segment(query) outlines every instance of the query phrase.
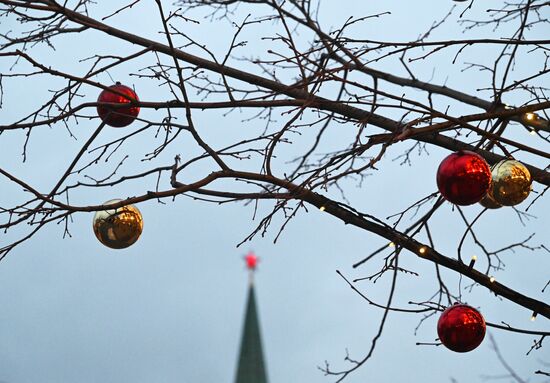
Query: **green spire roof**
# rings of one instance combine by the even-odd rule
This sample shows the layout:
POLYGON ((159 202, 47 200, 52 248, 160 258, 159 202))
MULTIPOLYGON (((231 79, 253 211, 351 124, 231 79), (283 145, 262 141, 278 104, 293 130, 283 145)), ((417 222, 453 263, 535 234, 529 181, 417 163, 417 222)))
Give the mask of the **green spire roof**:
POLYGON ((258 316, 256 306, 254 288, 252 281, 249 286, 245 321, 243 329, 235 383, 267 383, 267 377, 262 348, 258 316))

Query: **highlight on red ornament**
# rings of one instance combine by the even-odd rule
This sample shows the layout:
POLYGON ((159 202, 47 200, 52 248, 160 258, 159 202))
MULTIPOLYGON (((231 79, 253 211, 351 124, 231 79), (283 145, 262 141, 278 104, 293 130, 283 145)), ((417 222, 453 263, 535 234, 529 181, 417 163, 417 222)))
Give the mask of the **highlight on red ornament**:
POLYGON ((488 164, 482 156, 470 151, 458 151, 447 156, 441 163, 437 172, 437 185, 440 192, 445 199, 452 203, 459 205, 470 205, 479 202, 488 192, 491 185, 491 170, 488 164))
MULTIPOLYGON (((114 127, 124 127, 130 125, 138 115, 140 110, 139 106, 120 107, 98 106, 97 111, 98 115, 105 124, 114 127)), ((118 82, 116 84, 111 86, 107 89, 102 91, 99 96, 97 102, 99 103, 128 104, 134 101, 139 102, 139 99, 134 90, 118 82), (116 91, 118 93, 112 92, 112 90, 116 91)))
POLYGON ((259 258, 251 251, 244 257, 246 262, 247 268, 250 270, 255 270, 259 261, 259 258))
POLYGON ((486 323, 481 313, 473 307, 463 304, 456 304, 449 307, 444 311, 439 319, 437 326, 438 335, 440 340, 445 347, 453 351, 462 353, 471 351, 478 347, 482 342, 484 338, 486 330, 486 323))

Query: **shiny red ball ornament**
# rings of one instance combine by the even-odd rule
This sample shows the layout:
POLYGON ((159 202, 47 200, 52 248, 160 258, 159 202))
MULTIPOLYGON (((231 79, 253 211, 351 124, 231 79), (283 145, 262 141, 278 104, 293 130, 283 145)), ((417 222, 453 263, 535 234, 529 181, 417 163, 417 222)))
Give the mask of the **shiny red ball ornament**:
POLYGON ((488 164, 482 156, 470 151, 458 151, 447 156, 441 163, 437 172, 437 185, 440 192, 446 200, 457 205, 470 205, 479 202, 487 193, 491 185, 491 170, 488 164))
MULTIPOLYGON (((138 115, 140 110, 139 106, 132 105, 134 106, 120 107, 97 106, 97 112, 102 121, 106 124, 113 127, 124 127, 130 125, 138 115)), ((136 93, 130 88, 118 82, 117 83, 102 91, 99 96, 97 102, 100 103, 125 104, 130 103, 133 101, 139 102, 139 99, 136 93), (113 90, 117 92, 116 94, 113 90)))
POLYGON ((444 346, 453 351, 462 353, 471 351, 479 346, 484 338, 486 330, 485 320, 479 311, 470 306, 463 304, 456 304, 449 307, 444 311, 439 319, 437 326, 438 337, 444 346))

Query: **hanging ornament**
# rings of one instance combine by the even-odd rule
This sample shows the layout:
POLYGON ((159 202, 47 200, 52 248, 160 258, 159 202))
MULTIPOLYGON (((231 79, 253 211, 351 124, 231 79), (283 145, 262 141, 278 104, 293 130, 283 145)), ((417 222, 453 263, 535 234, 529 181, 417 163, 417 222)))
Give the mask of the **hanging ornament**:
POLYGON ((497 209, 502 207, 502 205, 496 201, 493 197, 493 185, 492 183, 489 189, 489 190, 485 196, 479 203, 479 204, 488 209, 497 209))
POLYGON ((484 339, 486 328, 485 320, 479 311, 470 306, 463 304, 456 304, 449 307, 444 311, 439 319, 437 326, 437 330, 439 338, 443 345, 449 349, 456 352, 468 352, 478 347, 484 339))
MULTIPOLYGON (((119 107, 97 106, 97 112, 102 121, 113 127, 124 127, 130 125, 138 115, 140 110, 139 106, 135 106, 119 107)), ((102 91, 99 96, 97 102, 102 103, 125 104, 134 101, 139 102, 139 99, 136 93, 130 88, 118 82, 116 84, 111 86, 107 89, 102 91), (124 94, 127 98, 120 94, 112 92, 111 90, 124 94)))
MULTIPOLYGON (((141 234, 143 229, 143 219, 139 210, 133 205, 128 205, 119 208, 101 211, 96 212, 93 219, 93 229, 96 236, 101 243, 108 247, 115 249, 121 249, 129 247, 137 241, 141 234)), ((115 199, 103 203, 106 205, 117 203, 122 201, 119 199, 115 199)))
POLYGON ((438 188, 443 197, 450 202, 459 205, 470 205, 480 201, 488 191, 491 184, 491 173, 490 168, 484 158, 474 152, 462 150, 451 154, 442 161, 437 172, 437 182, 438 188))
POLYGON ((498 203, 505 206, 513 206, 519 204, 527 198, 531 190, 532 179, 529 171, 521 162, 514 160, 503 160, 491 167, 492 171, 492 198, 498 203))

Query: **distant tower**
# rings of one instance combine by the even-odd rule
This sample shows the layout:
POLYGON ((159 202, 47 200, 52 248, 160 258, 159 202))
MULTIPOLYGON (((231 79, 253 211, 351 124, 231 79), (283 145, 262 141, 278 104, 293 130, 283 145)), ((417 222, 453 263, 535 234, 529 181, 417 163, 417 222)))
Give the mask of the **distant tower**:
POLYGON ((235 383, 268 383, 262 348, 260 329, 258 316, 256 306, 254 288, 254 272, 258 262, 258 258, 253 252, 249 252, 245 258, 246 264, 249 271, 249 284, 244 326, 243 329, 235 383))

